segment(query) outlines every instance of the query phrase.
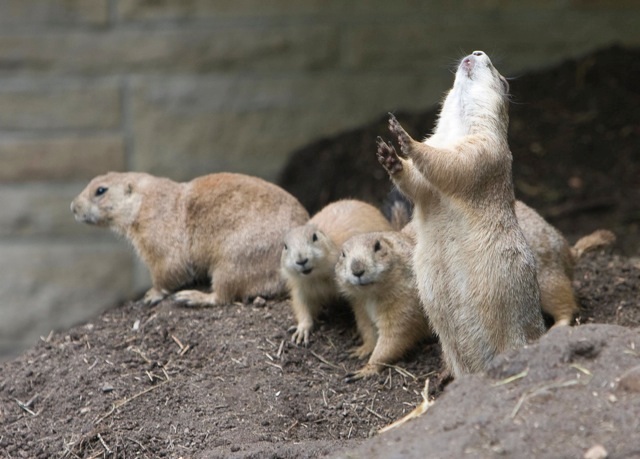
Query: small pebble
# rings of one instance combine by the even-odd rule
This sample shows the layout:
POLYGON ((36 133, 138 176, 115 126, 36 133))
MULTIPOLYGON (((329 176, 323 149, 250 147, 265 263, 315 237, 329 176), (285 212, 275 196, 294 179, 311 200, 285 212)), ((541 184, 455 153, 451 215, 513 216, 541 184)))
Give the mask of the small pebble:
POLYGON ((263 297, 257 296, 253 301, 253 306, 258 307, 265 307, 267 303, 265 299, 263 297))
POLYGON ((104 393, 108 393, 113 391, 114 389, 114 387, 108 383, 105 383, 101 388, 102 392, 104 393))
POLYGON ((602 445, 598 444, 591 447, 584 455, 584 459, 604 459, 608 457, 608 453, 604 447, 602 445))

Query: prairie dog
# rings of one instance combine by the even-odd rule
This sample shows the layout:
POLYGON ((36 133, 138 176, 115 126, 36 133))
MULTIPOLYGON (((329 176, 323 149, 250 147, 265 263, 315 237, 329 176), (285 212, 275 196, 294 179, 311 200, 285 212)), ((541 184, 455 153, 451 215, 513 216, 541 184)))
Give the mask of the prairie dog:
POLYGON ((371 354, 367 364, 357 372, 347 375, 346 381, 349 382, 378 373, 384 368, 384 364, 389 364, 399 359, 420 341, 432 335, 428 321, 422 309, 411 264, 413 245, 410 237, 397 231, 367 233, 355 236, 347 240, 342 247, 342 253, 336 265, 336 277, 340 290, 351 303, 363 343, 355 352, 356 356, 362 358, 371 354))
POLYGON ((415 226, 416 244, 413 260, 421 300, 432 327, 440 339, 445 363, 454 377, 484 370, 497 353, 523 346, 546 332, 540 306, 540 296, 534 255, 517 221, 511 169, 512 157, 507 141, 508 115, 508 83, 493 66, 488 56, 483 51, 476 51, 461 60, 457 70, 454 85, 445 98, 434 133, 423 142, 411 139, 392 114, 389 123, 390 130, 397 138, 402 152, 398 154, 392 144, 378 139, 378 158, 398 188, 415 203, 412 222, 415 226))
POLYGON ((561 233, 534 210, 520 201, 516 201, 515 208, 516 215, 520 226, 535 255, 537 268, 537 277, 540 288, 542 310, 553 317, 555 326, 569 325, 579 309, 572 286, 573 269, 576 262, 582 254, 610 244, 615 241, 615 235, 607 230, 598 230, 578 240, 574 246, 570 247, 567 241, 561 233))
POLYGON ((73 201, 70 207, 77 221, 109 228, 130 241, 150 271, 153 286, 144 296, 144 303, 154 304, 184 287, 199 281, 210 280, 212 292, 208 293, 195 290, 183 290, 175 293, 174 298, 189 305, 214 305, 261 296, 272 297, 286 293, 278 270, 282 239, 288 230, 307 221, 308 213, 296 199, 284 190, 261 179, 240 174, 222 173, 205 175, 184 184, 146 174, 132 172, 118 173, 112 172, 93 179, 73 201))
MULTIPOLYGON (((571 248, 560 231, 550 224, 534 210, 519 200, 515 202, 515 213, 523 233, 533 252, 536 259, 536 265, 537 277, 540 288, 542 310, 553 317, 555 326, 569 325, 579 308, 577 304, 572 286, 573 269, 576 262, 584 253, 610 244, 615 241, 615 235, 607 230, 598 230, 582 238, 571 248)), ((412 206, 410 202, 395 200, 391 208, 395 210, 395 221, 404 222, 411 218, 412 206)), ((410 222, 402 228, 402 232, 408 235, 415 241, 415 230, 410 222)))
POLYGON ((314 320, 320 312, 323 306, 327 306, 339 300, 339 294, 335 281, 335 265, 338 259, 342 243, 352 236, 365 232, 392 230, 390 223, 378 209, 371 205, 357 200, 339 200, 324 207, 305 224, 289 231, 284 239, 284 244, 281 257, 281 272, 286 281, 291 293, 292 308, 297 322, 296 328, 292 336, 293 342, 308 344, 314 320))

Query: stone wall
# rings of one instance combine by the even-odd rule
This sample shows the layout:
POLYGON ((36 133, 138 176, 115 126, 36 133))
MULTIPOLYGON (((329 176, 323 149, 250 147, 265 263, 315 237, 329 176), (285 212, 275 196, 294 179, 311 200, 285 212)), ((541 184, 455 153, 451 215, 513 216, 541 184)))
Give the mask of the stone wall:
POLYGON ((463 54, 479 48, 488 52, 502 73, 510 77, 613 42, 636 46, 640 44, 640 6, 636 1, 466 0, 446 2, 423 0, 89 0, 0 0, 0 256, 0 355, 16 345, 31 344, 37 336, 92 316, 97 311, 140 292, 149 281, 126 244, 105 231, 73 223, 68 203, 92 176, 111 170, 141 170, 183 181, 212 171, 241 171, 274 180, 291 150, 318 138, 360 125, 388 111, 426 108, 437 102, 451 82, 451 65, 463 54))

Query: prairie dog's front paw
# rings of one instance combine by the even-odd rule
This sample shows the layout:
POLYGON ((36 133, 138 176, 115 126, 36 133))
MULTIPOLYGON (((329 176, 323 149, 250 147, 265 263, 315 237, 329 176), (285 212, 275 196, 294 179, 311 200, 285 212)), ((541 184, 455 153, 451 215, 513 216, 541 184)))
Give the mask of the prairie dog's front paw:
POLYGON ((391 142, 385 142, 381 137, 377 137, 377 157, 379 162, 391 176, 392 176, 403 171, 403 165, 401 160, 399 157, 395 148, 391 142))
POLYGON ((389 116, 389 128, 390 132, 396 136, 401 149, 401 156, 405 157, 405 158, 409 157, 411 149, 411 144, 413 140, 400 124, 394 115, 390 113, 389 116))
POLYGON ((312 329, 312 324, 302 324, 302 323, 292 328, 295 330, 292 336, 291 341, 299 345, 302 344, 308 347, 310 334, 312 329))
POLYGON ((168 296, 168 292, 154 288, 150 288, 145 294, 142 300, 146 305, 151 306, 155 305, 168 296))
POLYGON ((346 374, 344 381, 347 383, 352 383, 357 381, 361 379, 367 378, 375 375, 379 373, 379 369, 376 365, 366 364, 365 366, 354 372, 346 374))
POLYGON ((184 290, 176 293, 171 296, 174 300, 186 306, 214 306, 217 302, 215 293, 207 293, 196 290, 184 290))

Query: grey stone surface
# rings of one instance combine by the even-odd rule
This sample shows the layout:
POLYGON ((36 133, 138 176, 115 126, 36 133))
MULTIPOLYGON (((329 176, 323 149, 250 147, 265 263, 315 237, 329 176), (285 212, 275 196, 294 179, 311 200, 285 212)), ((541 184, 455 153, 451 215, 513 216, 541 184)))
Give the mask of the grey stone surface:
POLYGON ((311 24, 289 25, 281 24, 277 26, 234 27, 227 29, 204 27, 181 27, 175 26, 158 29, 137 28, 113 29, 101 29, 93 31, 67 30, 52 30, 37 34, 19 31, 0 34, 0 66, 14 65, 33 71, 43 71, 56 74, 78 73, 99 76, 132 72, 161 72, 196 73, 235 70, 240 71, 255 70, 272 71, 278 69, 307 70, 334 65, 338 41, 335 27, 311 24))
POLYGON ((0 4, 0 24, 4 26, 11 25, 71 25, 75 24, 92 25, 103 25, 107 23, 109 16, 109 0, 2 0, 0 4))
POLYGON ((39 242, 23 242, 15 243, 5 242, 0 245, 0 347, 0 356, 9 354, 34 343, 40 335, 46 335, 51 329, 62 329, 88 319, 108 307, 130 297, 133 293, 131 262, 131 253, 126 246, 114 243, 96 243, 86 244, 39 242))
POLYGON ((125 169, 125 151, 124 138, 122 134, 115 134, 102 133, 94 135, 77 136, 79 135, 30 138, 25 138, 5 136, 0 139, 0 155, 3 159, 4 163, 0 171, 0 182, 64 181, 83 179, 88 182, 92 177, 110 170, 121 171, 125 169))
POLYGON ((386 112, 402 109, 416 109, 429 105, 429 101, 438 99, 451 78, 448 73, 431 70, 432 85, 424 85, 422 78, 411 75, 396 74, 397 87, 413 89, 399 99, 388 79, 378 75, 356 75, 333 73, 315 76, 261 77, 244 76, 136 78, 132 86, 132 112, 136 154, 132 161, 132 168, 186 181, 198 175, 224 170, 250 173, 274 180, 292 150, 314 139, 335 134, 345 129, 353 128, 386 112), (323 107, 318 112, 311 107, 323 107), (182 152, 177 162, 177 152, 182 152))
MULTIPOLYGON (((100 79, 96 80, 78 79, 9 77, 11 78, 0 78, 0 131, 10 131, 27 132, 34 135, 41 131, 70 130, 80 133, 84 130, 115 129, 120 127, 121 119, 121 91, 117 81, 100 79)), ((0 33, 0 48, 3 37, 0 33)), ((44 47, 46 43, 35 43, 44 47)), ((3 64, 0 56, 0 69, 3 64)))

